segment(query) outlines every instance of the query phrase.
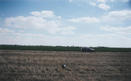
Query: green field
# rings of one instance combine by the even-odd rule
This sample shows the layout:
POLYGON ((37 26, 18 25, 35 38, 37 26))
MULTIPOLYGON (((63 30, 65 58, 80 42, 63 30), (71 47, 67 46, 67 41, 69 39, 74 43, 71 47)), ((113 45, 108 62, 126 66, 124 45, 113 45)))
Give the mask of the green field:
MULTIPOLYGON (((0 45, 0 50, 33 50, 48 51, 80 51, 80 48, 82 47, 68 46, 33 46, 19 45, 0 45)), ((95 52, 131 52, 131 48, 117 48, 103 47, 91 47, 95 49, 95 52)))

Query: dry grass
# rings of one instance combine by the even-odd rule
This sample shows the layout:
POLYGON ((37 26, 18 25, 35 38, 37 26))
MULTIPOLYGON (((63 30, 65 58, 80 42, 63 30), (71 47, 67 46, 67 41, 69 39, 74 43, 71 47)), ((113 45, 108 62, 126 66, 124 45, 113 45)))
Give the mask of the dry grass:
POLYGON ((116 53, 110 52, 97 52, 92 53, 72 52, 66 52, 68 51, 63 52, 49 51, 51 52, 45 51, 7 51, 1 50, 0 53, 0 81, 131 81, 131 58, 131 52, 114 52, 116 53), (63 65, 61 64, 66 64, 67 66, 65 69, 61 67, 63 65))

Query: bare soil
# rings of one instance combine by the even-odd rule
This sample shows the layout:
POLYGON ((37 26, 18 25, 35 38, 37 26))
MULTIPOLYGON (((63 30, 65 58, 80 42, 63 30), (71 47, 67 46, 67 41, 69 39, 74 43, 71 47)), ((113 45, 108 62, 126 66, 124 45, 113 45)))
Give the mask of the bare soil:
POLYGON ((76 52, 62 51, 64 52, 48 51, 19 51, 13 50, 15 51, 7 50, 0 50, 0 81, 131 81, 131 52, 92 52, 90 53, 76 52), (64 69, 61 65, 66 64, 66 66, 64 69))

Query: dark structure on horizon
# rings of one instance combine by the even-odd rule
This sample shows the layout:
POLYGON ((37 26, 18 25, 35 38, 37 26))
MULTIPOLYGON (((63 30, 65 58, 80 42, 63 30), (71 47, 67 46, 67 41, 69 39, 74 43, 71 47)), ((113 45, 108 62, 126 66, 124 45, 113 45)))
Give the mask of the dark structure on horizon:
POLYGON ((83 52, 94 52, 95 50, 95 49, 87 47, 82 47, 81 50, 83 52))

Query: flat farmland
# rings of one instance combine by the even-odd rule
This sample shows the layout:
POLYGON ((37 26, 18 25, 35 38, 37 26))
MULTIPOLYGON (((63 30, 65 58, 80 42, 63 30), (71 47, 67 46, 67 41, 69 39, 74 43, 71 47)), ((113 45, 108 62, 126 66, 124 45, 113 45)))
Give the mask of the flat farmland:
POLYGON ((60 52, 52 51, 38 51, 12 50, 0 50, 0 81, 131 81, 131 52, 89 52, 91 53, 85 52, 87 53, 82 52, 64 51, 58 51, 60 52), (66 64, 66 66, 64 69, 61 65, 66 64))

